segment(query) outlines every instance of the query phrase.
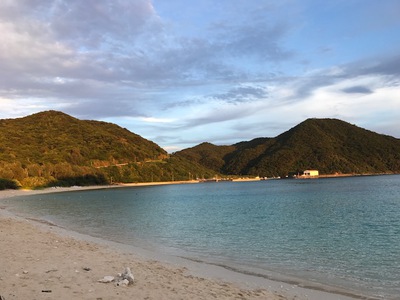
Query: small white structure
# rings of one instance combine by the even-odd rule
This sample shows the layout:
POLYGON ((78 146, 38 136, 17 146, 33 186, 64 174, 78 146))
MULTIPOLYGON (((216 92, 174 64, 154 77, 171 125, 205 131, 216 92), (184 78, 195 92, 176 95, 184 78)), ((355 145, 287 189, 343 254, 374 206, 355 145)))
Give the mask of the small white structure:
POLYGON ((314 177, 319 176, 319 171, 317 170, 306 170, 303 172, 303 176, 314 177))

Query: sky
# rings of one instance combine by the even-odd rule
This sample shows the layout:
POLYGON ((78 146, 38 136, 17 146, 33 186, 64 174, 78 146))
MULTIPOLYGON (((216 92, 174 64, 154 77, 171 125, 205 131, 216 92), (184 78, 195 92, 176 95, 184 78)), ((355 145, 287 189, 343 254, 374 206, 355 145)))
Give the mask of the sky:
POLYGON ((228 145, 261 137, 275 137, 308 118, 336 118, 376 132, 400 138, 400 0, 200 0, 196 1, 178 0, 0 0, 0 119, 21 117, 47 110, 59 110, 80 119, 100 120, 117 124, 156 143, 171 153, 206 141, 218 145, 228 145))

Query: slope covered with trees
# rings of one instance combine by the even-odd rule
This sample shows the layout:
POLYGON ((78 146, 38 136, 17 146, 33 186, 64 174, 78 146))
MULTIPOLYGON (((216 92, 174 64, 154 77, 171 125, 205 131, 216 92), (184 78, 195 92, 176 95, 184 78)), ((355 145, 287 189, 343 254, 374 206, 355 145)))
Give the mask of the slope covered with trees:
POLYGON ((33 161, 37 163, 60 163, 65 162, 77 165, 93 165, 97 166, 111 164, 123 163, 134 160, 158 159, 167 156, 166 152, 156 144, 114 124, 96 121, 83 121, 58 111, 48 111, 29 116, 24 118, 0 120, 0 161, 11 162, 17 160, 25 165, 33 161))
POLYGON ((306 169, 318 169, 321 174, 348 173, 400 173, 400 139, 375 133, 336 119, 309 119, 274 138, 260 138, 227 146, 218 146, 206 143, 169 155, 158 145, 114 124, 104 122, 79 120, 63 113, 55 111, 47 111, 22 118, 0 120, 0 188, 60 186, 103 184, 117 182, 146 182, 153 181, 186 180, 198 178, 209 178, 219 174, 237 175, 280 176, 301 172, 306 169))
POLYGON ((194 173, 202 176, 211 176, 215 173, 194 162, 190 162, 182 158, 170 157, 167 152, 156 144, 114 124, 104 122, 79 120, 61 112, 53 111, 46 111, 22 118, 0 120, 0 180, 0 187, 11 187, 16 184, 26 187, 33 187, 55 185, 78 185, 101 184, 113 182, 135 182, 189 179, 194 173))
MULTIPOLYGON (((308 119, 293 128, 274 138, 260 138, 247 142, 243 142, 230 146, 223 146, 207 145, 208 150, 213 152, 213 160, 220 162, 215 164, 214 170, 225 174, 240 174, 266 176, 285 176, 291 173, 297 173, 307 169, 318 169, 321 174, 348 173, 362 174, 367 173, 400 173, 400 140, 392 137, 375 133, 336 119, 308 119)), ((177 155, 186 158, 195 159, 199 164, 204 164, 204 143, 195 147, 178 152, 177 155)))

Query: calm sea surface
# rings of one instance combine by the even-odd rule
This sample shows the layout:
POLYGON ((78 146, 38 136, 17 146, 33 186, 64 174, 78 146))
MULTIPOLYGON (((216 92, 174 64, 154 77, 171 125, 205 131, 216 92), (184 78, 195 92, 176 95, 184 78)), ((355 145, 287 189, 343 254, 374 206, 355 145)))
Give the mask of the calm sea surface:
POLYGON ((274 278, 281 274, 305 280, 310 283, 320 283, 335 287, 340 287, 355 293, 390 299, 399 299, 400 291, 400 175, 300 180, 271 180, 255 182, 227 182, 128 188, 48 194, 10 199, 8 205, 16 212, 42 218, 73 230, 106 239, 162 251, 171 254, 222 265, 241 271, 274 278))

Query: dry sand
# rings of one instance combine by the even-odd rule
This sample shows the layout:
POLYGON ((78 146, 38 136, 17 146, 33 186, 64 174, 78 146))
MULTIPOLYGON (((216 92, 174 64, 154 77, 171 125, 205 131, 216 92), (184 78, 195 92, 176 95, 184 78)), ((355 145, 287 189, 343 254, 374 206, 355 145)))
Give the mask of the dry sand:
MULTIPOLYGON (((16 299, 274 299, 351 299, 344 296, 308 289, 246 275, 239 275, 234 272, 215 266, 210 266, 199 263, 178 261, 172 264, 157 258, 153 259, 117 246, 116 244, 102 242, 93 238, 74 234, 54 226, 29 219, 23 219, 15 216, 8 212, 5 207, 0 207, 0 294, 5 300, 16 299), (97 281, 107 275, 115 276, 123 271, 125 267, 130 267, 135 278, 134 284, 127 286, 117 286, 113 283, 101 283, 97 281)), ((43 191, 0 191, 0 199, 20 195, 49 192, 54 192, 54 188, 43 191)), ((55 189, 61 191, 75 190, 80 188, 55 189)))

